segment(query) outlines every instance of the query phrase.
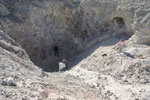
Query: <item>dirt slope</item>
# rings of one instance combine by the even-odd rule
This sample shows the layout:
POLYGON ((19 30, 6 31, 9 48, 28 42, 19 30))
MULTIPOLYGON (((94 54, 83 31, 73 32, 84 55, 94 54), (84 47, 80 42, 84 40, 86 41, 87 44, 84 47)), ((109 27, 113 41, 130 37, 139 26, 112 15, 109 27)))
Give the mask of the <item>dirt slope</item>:
POLYGON ((83 57, 84 56, 85 58, 73 68, 72 67, 71 71, 66 72, 79 78, 85 83, 93 87, 100 89, 102 94, 107 98, 111 100, 149 100, 150 98, 149 87, 150 89, 150 77, 149 56, 150 58, 149 53, 150 47, 145 45, 133 44, 131 45, 129 41, 127 39, 125 42, 124 52, 120 53, 117 49, 118 45, 118 39, 116 38, 112 38, 95 45, 96 46, 94 47, 98 49, 89 48, 86 53, 81 54, 83 55, 78 56, 79 59, 83 57), (108 56, 103 56, 103 54, 105 54, 108 56), (109 45, 113 43, 115 44, 113 45, 109 45), (89 54, 92 50, 93 52, 89 54))
POLYGON ((69 70, 65 72, 52 73, 48 73, 44 72, 32 63, 26 54, 26 52, 18 45, 14 42, 10 42, 8 37, 4 39, 7 35, 1 32, 1 44, 3 44, 0 49, 0 64, 1 62, 0 69, 0 99, 3 100, 149 100, 150 96, 149 90, 150 86, 149 81, 150 83, 150 75, 149 73, 150 69, 149 67, 150 47, 145 45, 134 44, 130 44, 130 41, 126 40, 125 45, 124 52, 122 53, 118 52, 118 46, 117 44, 120 38, 114 37, 108 38, 101 42, 97 43, 91 47, 85 52, 74 58, 72 62, 73 67, 69 70), (4 84, 6 79, 10 77, 13 79, 16 85, 8 84, 4 84), (25 55, 19 55, 21 51, 25 55), (102 55, 105 54, 105 56, 102 55))

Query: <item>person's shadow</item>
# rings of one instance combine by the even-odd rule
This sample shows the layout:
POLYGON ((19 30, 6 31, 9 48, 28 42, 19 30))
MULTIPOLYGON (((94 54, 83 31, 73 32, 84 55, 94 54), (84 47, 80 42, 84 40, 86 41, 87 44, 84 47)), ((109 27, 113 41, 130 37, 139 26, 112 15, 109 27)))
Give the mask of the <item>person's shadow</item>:
POLYGON ((129 53, 125 52, 123 52, 125 55, 129 57, 134 59, 135 57, 129 53))

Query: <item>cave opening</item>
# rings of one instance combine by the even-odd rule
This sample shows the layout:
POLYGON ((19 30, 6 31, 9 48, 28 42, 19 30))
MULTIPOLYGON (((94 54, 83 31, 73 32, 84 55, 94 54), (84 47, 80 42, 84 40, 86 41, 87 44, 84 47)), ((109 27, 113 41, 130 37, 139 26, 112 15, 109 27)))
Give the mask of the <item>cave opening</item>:
POLYGON ((126 25, 127 27, 126 22, 123 17, 113 17, 112 20, 112 24, 114 32, 114 35, 117 36, 124 37, 128 37, 128 40, 133 34, 133 30, 130 29, 126 27, 126 25))
MULTIPOLYGON (((31 60, 36 66, 40 67, 43 71, 48 72, 54 72, 63 71, 67 69, 65 67, 64 69, 64 64, 67 65, 69 65, 69 60, 73 57, 71 56, 76 55, 77 51, 77 47, 76 46, 71 40, 65 41, 61 40, 63 41, 60 41, 56 43, 49 43, 48 45, 44 44, 40 45, 31 45, 29 48, 29 45, 22 48, 24 48, 25 49, 29 56, 31 60), (65 59, 65 63, 64 61, 65 59)), ((67 71, 69 68, 68 66, 67 71)))
POLYGON ((119 42, 119 40, 123 39, 124 40, 129 40, 129 39, 133 34, 133 30, 129 28, 130 24, 130 22, 123 17, 118 16, 114 16, 116 17, 113 17, 109 20, 101 25, 102 27, 102 34, 103 32, 107 40, 108 39, 114 39, 114 42, 110 43, 107 44, 109 45, 113 45, 119 42))
POLYGON ((116 27, 120 28, 124 28, 125 27, 125 23, 123 18, 121 17, 115 17, 113 18, 113 22, 116 26, 116 27))

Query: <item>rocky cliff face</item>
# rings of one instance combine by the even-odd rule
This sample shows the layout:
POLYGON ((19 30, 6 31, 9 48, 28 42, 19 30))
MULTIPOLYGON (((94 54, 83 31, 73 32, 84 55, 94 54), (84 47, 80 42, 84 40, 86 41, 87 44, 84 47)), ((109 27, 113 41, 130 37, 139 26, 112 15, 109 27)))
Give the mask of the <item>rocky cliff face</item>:
POLYGON ((1 0, 0 20, 1 24, 1 29, 5 31, 5 32, 22 46, 27 52, 31 59, 36 65, 41 66, 44 70, 51 71, 56 71, 58 70, 57 66, 58 58, 54 56, 54 52, 53 49, 56 44, 59 48, 59 54, 61 59, 65 58, 69 59, 80 51, 85 50, 92 45, 101 40, 105 38, 117 35, 123 34, 131 36, 135 34, 130 40, 137 43, 144 43, 149 44, 148 31, 149 8, 149 4, 147 1, 143 1, 142 3, 137 0, 130 0, 122 1, 112 0, 108 1, 100 0, 48 0, 11 0, 13 1, 7 0, 1 0))
POLYGON ((0 0, 0 31, 0 56, 0 100, 101 100, 149 100, 150 96, 149 90, 150 86, 150 65, 149 61, 150 57, 150 50, 149 43, 150 45, 149 32, 149 24, 150 4, 148 0, 73 0, 0 0), (68 68, 75 67, 65 72, 54 72, 58 70, 58 63, 62 58, 66 58, 70 62, 68 68), (121 38, 125 40, 123 49, 123 53, 118 51, 119 47, 118 42, 121 38), (56 57, 53 50, 56 45, 59 49, 59 57, 56 57), (45 71, 53 71, 52 73, 43 72, 45 71), (34 65, 39 65, 43 70, 34 65))

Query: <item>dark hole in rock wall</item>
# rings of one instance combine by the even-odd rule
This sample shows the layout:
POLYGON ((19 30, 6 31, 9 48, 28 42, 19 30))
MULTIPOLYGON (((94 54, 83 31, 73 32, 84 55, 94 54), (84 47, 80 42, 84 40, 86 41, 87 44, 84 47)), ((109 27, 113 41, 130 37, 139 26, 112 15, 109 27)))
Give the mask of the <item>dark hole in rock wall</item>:
POLYGON ((133 30, 128 31, 130 30, 126 28, 126 23, 123 17, 115 17, 112 19, 113 31, 114 33, 113 34, 115 37, 120 39, 127 40, 134 34, 133 31, 133 30))
POLYGON ((125 23, 126 25, 125 20, 121 17, 114 17, 112 20, 113 29, 114 33, 113 35, 128 35, 129 36, 133 34, 134 33, 130 33, 129 30, 128 32, 126 27, 125 23))
POLYGON ((100 32, 103 33, 109 33, 110 31, 111 35, 115 36, 113 35, 117 36, 115 35, 126 34, 127 36, 127 32, 125 22, 123 18, 121 17, 115 17, 110 20, 105 22, 100 25, 100 32))
POLYGON ((49 72, 57 72, 59 70, 59 66, 58 63, 60 59, 58 58, 60 57, 56 57, 52 49, 53 49, 53 47, 49 47, 47 46, 43 47, 37 46, 39 47, 35 47, 30 51, 26 50, 28 54, 29 55, 32 62, 36 65, 44 70, 44 71, 49 72))
POLYGON ((69 41, 65 41, 67 42, 61 41, 56 44, 57 43, 47 45, 40 46, 42 45, 36 46, 32 45, 31 47, 23 47, 26 51, 30 57, 31 61, 36 65, 44 70, 44 71, 49 72, 58 72, 60 70, 59 67, 59 62, 62 62, 64 57, 67 61, 68 64, 69 62, 69 58, 70 60, 73 54, 74 56, 77 51, 76 49, 76 45, 71 42, 71 40, 69 41), (57 46, 57 50, 56 48, 57 46))
POLYGON ((125 23, 123 18, 121 17, 114 17, 113 20, 113 22, 117 24, 118 26, 118 28, 122 28, 125 27, 125 23))

